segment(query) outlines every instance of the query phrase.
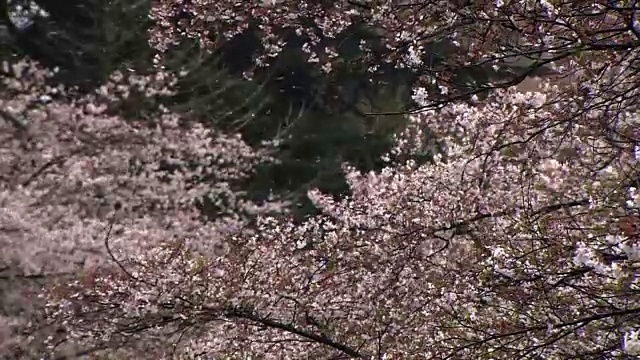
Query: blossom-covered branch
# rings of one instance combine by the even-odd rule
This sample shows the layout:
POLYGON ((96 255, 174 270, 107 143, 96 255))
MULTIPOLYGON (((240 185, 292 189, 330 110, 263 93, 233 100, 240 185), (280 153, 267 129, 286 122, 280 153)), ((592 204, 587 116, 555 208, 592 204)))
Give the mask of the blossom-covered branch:
MULTIPOLYGON (((313 190, 308 194, 323 214, 299 224, 276 218, 262 218, 258 230, 228 237, 224 253, 211 257, 182 246, 136 259, 130 266, 138 281, 114 272, 95 278, 95 286, 87 288, 79 284, 57 288, 64 295, 52 298, 50 316, 66 318, 77 339, 94 342, 96 332, 121 346, 130 335, 130 324, 144 323, 147 334, 158 341, 166 333, 189 327, 190 340, 168 342, 183 349, 184 356, 197 353, 215 356, 303 357, 324 358, 338 357, 499 358, 608 358, 634 347, 618 345, 625 334, 637 327, 638 300, 637 267, 640 257, 637 236, 627 222, 637 223, 637 196, 629 184, 637 183, 637 164, 632 141, 622 142, 613 137, 635 124, 636 114, 614 123, 593 122, 611 115, 607 110, 591 109, 571 120, 564 120, 567 109, 591 95, 566 96, 566 89, 546 83, 543 92, 523 94, 512 89, 498 92, 484 102, 455 104, 416 115, 389 158, 412 151, 427 127, 446 142, 446 153, 421 166, 412 161, 394 162, 380 173, 362 174, 346 165, 345 170, 352 196, 338 201, 313 190), (162 320, 168 303, 176 322, 166 326, 162 320), (235 310, 252 316, 235 316, 235 310)), ((158 356, 175 357, 173 352, 158 350, 158 356)))

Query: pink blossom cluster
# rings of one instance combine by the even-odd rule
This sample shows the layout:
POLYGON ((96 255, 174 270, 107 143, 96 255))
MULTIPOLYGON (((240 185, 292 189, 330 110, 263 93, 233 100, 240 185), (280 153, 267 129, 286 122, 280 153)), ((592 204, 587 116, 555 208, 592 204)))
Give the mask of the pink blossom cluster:
MULTIPOLYGON (((233 190, 233 182, 249 176, 255 165, 272 159, 266 152, 253 150, 236 135, 230 136, 215 132, 199 124, 180 124, 180 117, 165 110, 157 119, 129 121, 109 114, 108 104, 98 104, 94 96, 68 101, 54 101, 44 104, 33 103, 34 93, 20 91, 18 87, 43 86, 36 77, 47 73, 28 63, 18 63, 13 68, 23 67, 35 75, 16 74, 18 78, 4 78, 4 83, 18 92, 0 100, 7 114, 2 124, 0 155, 0 167, 2 171, 2 219, 8 235, 1 237, 7 249, 2 255, 21 259, 31 271, 40 271, 48 267, 58 269, 62 262, 84 261, 84 257, 102 247, 101 241, 96 241, 106 230, 105 226, 116 206, 123 222, 138 223, 145 235, 126 235, 113 241, 126 243, 133 247, 143 243, 153 244, 165 235, 152 233, 159 227, 149 225, 157 221, 180 232, 193 233, 189 228, 200 224, 194 204, 206 196, 215 204, 225 199, 230 205, 225 217, 220 218, 219 222, 229 222, 226 226, 237 227, 242 222, 238 215, 244 209, 254 213, 262 210, 249 203, 233 190), (24 121, 24 128, 16 127, 8 118, 24 121)), ((119 85, 108 84, 98 89, 98 95, 113 94, 119 85)), ((219 232, 208 229, 209 239, 201 242, 214 242, 219 232)))
MULTIPOLYGON (((4 62, 5 73, 0 79, 0 245, 0 275, 19 279, 74 274, 134 254, 147 252, 149 248, 178 239, 207 253, 219 247, 219 240, 245 226, 249 218, 264 212, 282 211, 282 203, 272 200, 259 205, 247 199, 235 184, 252 174, 256 165, 274 161, 268 148, 255 150, 245 143, 239 135, 226 135, 196 123, 184 124, 178 115, 161 108, 156 118, 127 120, 113 113, 119 102, 134 90, 150 97, 171 93, 165 80, 173 78, 168 74, 157 73, 149 76, 113 74, 112 80, 92 94, 80 96, 67 89, 46 84, 52 73, 27 59, 11 64, 4 62), (198 209, 205 199, 220 210, 215 219, 207 221, 198 209)), ((10 319, 3 319, 2 324, 11 323, 10 319)))

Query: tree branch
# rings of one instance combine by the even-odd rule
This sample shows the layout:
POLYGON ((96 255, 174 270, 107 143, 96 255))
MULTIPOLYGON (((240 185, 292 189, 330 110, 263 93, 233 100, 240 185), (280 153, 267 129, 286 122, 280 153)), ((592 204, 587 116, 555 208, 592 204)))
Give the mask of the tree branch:
POLYGON ((224 311, 223 313, 226 317, 233 318, 239 318, 249 320, 270 328, 282 330, 291 333, 327 346, 336 349, 353 358, 364 359, 369 358, 352 347, 338 342, 324 335, 320 335, 300 329, 291 324, 284 324, 278 321, 259 316, 251 311, 235 308, 224 311))

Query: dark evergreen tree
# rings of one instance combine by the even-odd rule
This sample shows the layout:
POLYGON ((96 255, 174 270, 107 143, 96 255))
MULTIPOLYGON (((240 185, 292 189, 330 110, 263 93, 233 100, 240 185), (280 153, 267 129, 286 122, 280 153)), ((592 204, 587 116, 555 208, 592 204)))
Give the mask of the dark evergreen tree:
POLYGON ((47 66, 59 69, 58 74, 52 81, 64 83, 71 86, 77 86, 80 91, 89 91, 102 82, 116 69, 129 68, 141 71, 150 67, 151 52, 147 42, 147 30, 150 24, 148 17, 150 2, 146 1, 133 2, 124 0, 75 0, 63 1, 41 0, 2 0, 0 14, 2 24, 6 30, 2 41, 11 47, 13 56, 27 56, 38 61, 47 66))

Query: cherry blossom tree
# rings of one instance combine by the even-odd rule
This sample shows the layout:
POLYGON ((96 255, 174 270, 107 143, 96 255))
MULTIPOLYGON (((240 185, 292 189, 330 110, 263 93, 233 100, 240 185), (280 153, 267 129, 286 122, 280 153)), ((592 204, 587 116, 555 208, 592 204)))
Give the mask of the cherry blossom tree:
MULTIPOLYGON (((254 226, 202 225, 181 232, 148 223, 140 230, 137 216, 126 216, 103 222, 103 250, 111 261, 93 267, 74 280, 60 281, 45 292, 47 319, 60 328, 47 342, 49 353, 57 354, 64 342, 93 357, 192 358, 345 358, 510 359, 622 359, 640 355, 640 282, 638 127, 640 121, 637 5, 630 2, 561 2, 551 1, 439 2, 354 1, 288 2, 157 1, 151 14, 157 24, 150 41, 160 50, 168 50, 179 32, 201 39, 209 49, 244 30, 252 20, 262 32, 265 52, 256 62, 261 66, 284 45, 280 31, 287 28, 308 38, 309 60, 325 67, 340 59, 328 49, 316 49, 322 38, 332 38, 358 21, 369 25, 386 49, 381 55, 363 43, 364 60, 374 72, 378 61, 413 67, 424 76, 422 86, 435 82, 437 92, 418 86, 413 96, 421 109, 409 115, 410 124, 397 138, 397 145, 385 158, 389 165, 380 172, 361 174, 348 164, 343 165, 352 195, 338 200, 314 190, 307 194, 322 213, 299 223, 282 216, 259 216, 254 226), (472 87, 468 92, 451 89, 451 76, 454 70, 486 63, 505 71, 508 80, 482 88, 472 87), (438 69, 429 68, 421 54, 434 40, 450 39, 455 53, 438 69), (542 65, 552 68, 556 73, 538 81, 536 91, 522 92, 513 87, 542 65), (410 158, 428 145, 440 149, 432 161, 418 164, 410 158), (525 57, 531 60, 521 72, 513 72, 508 62, 525 57), (110 245, 122 244, 127 252, 114 253, 110 245)), ((182 222, 185 201, 169 197, 186 192, 171 191, 157 214, 164 221, 173 213, 182 222)), ((137 198, 122 202, 125 215, 137 198)), ((108 115, 91 115, 92 124, 108 115)))
POLYGON ((538 91, 522 93, 513 88, 494 91, 487 99, 453 103, 412 115, 409 127, 397 138, 397 145, 386 157, 390 165, 379 173, 362 174, 345 164, 345 174, 353 195, 339 201, 313 190, 308 195, 323 213, 298 224, 281 217, 261 217, 256 231, 234 233, 223 240, 222 250, 213 256, 182 241, 131 258, 127 267, 107 269, 71 284, 62 284, 49 292, 49 317, 66 322, 68 337, 89 347, 119 349, 135 346, 159 358, 283 358, 576 359, 627 358, 638 354, 640 244, 638 240, 638 109, 635 70, 630 66, 612 67, 607 73, 577 86, 541 81, 538 91), (426 130, 442 141, 441 153, 427 164, 417 164, 407 156, 423 148, 426 130))
MULTIPOLYGON (((114 73, 110 81, 90 96, 75 96, 72 89, 51 86, 46 81, 54 73, 26 60, 11 64, 5 62, 1 81, 0 116, 0 245, 3 249, 0 258, 1 282, 5 282, 7 292, 25 281, 72 275, 80 271, 90 271, 106 261, 117 262, 126 254, 141 252, 174 238, 193 243, 212 254, 218 246, 220 238, 244 226, 251 217, 263 212, 280 211, 281 204, 273 200, 258 204, 249 201, 237 187, 237 183, 250 175, 257 164, 272 161, 269 146, 255 151, 238 136, 222 134, 198 124, 183 124, 178 115, 169 112, 161 106, 154 118, 127 120, 118 115, 118 107, 125 98, 139 96, 152 99, 171 94, 176 77, 162 72, 146 75, 114 73), (205 203, 217 210, 215 218, 208 218, 200 211, 205 203)), ((3 323, 20 323, 19 318, 4 318, 3 323)), ((17 292, 12 306, 24 295, 17 292)))
POLYGON ((410 1, 385 0, 277 1, 189 1, 159 0, 154 3, 151 16, 155 23, 150 35, 150 43, 161 51, 167 51, 183 34, 199 40, 203 48, 214 50, 221 47, 236 36, 248 31, 255 32, 262 43, 262 51, 254 56, 257 67, 267 66, 286 46, 299 46, 309 61, 329 73, 333 67, 358 63, 365 65, 373 73, 380 71, 385 63, 412 69, 419 75, 423 84, 434 85, 437 94, 432 94, 430 105, 437 105, 452 98, 458 99, 496 87, 509 87, 544 69, 546 73, 557 72, 563 78, 573 75, 599 76, 606 67, 615 63, 615 58, 640 46, 640 22, 637 3, 630 1, 573 1, 569 2, 546 0, 448 1, 432 0, 410 1), (489 84, 457 83, 456 73, 485 66, 493 67, 500 75, 499 80, 489 84), (360 35, 360 58, 347 60, 340 55, 347 38, 360 35), (443 51, 445 57, 435 62, 436 53, 443 51), (299 37, 303 41, 293 41, 293 36, 299 37))

